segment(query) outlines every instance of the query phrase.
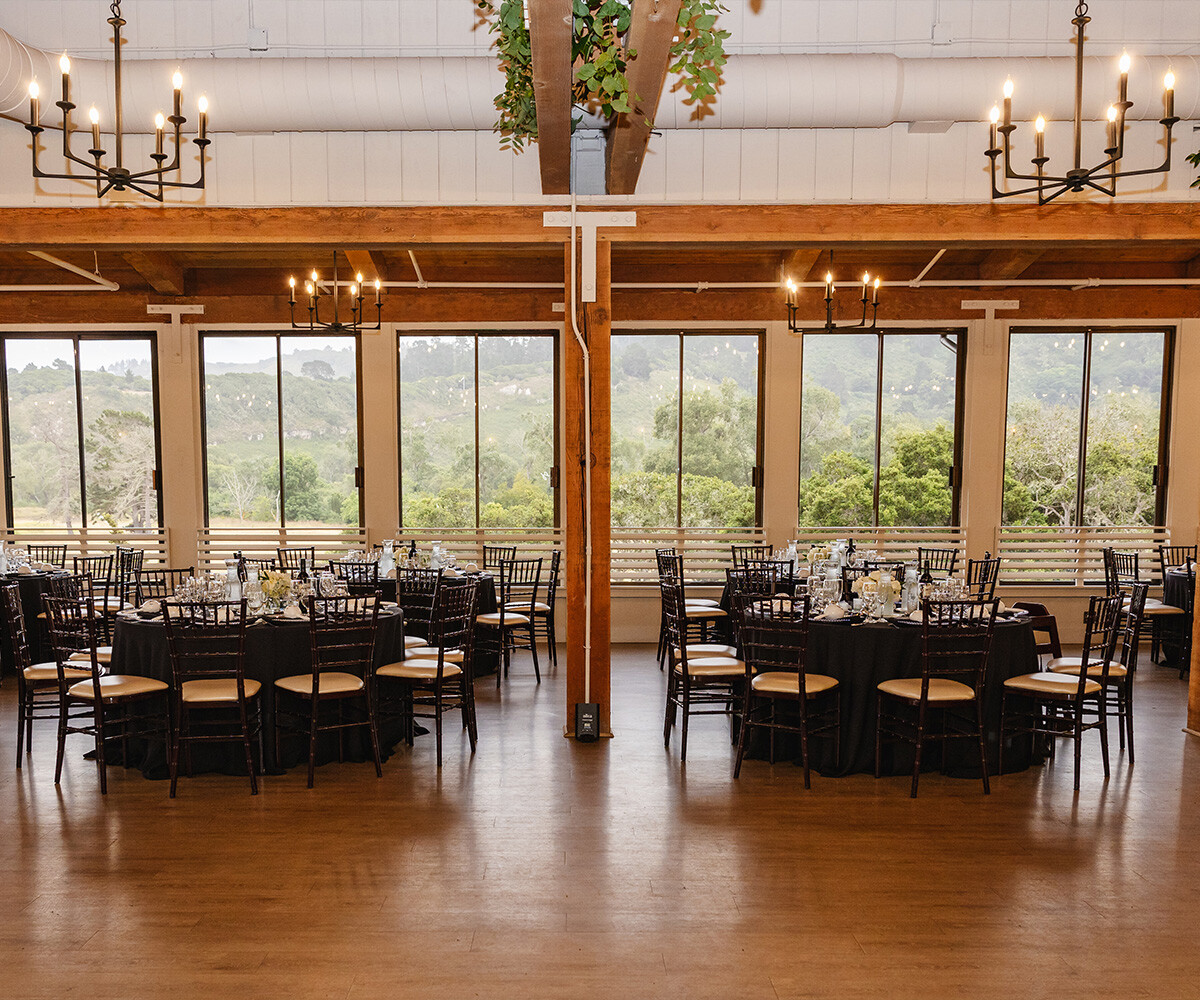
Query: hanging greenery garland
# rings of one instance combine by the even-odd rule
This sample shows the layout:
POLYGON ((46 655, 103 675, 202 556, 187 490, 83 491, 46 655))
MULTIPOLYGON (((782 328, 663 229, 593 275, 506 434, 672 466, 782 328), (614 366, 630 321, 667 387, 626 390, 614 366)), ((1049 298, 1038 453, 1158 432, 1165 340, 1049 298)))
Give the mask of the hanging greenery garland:
MULTIPOLYGON (((630 5, 620 0, 573 0, 574 23, 572 45, 573 68, 572 103, 588 107, 607 119, 630 111, 637 96, 629 93, 626 62, 637 53, 626 49, 624 39, 631 22, 630 5)), ((523 0, 476 0, 477 7, 488 22, 506 75, 505 90, 494 98, 500 116, 493 128, 502 135, 501 146, 519 150, 538 136, 530 33, 525 21, 523 0)), ((720 71, 727 59, 723 46, 730 33, 716 27, 718 14, 727 11, 717 0, 682 0, 677 26, 679 31, 670 52, 670 71, 680 75, 688 96, 686 103, 702 103, 714 97, 720 84, 720 71)), ((573 130, 580 119, 572 119, 573 130)))

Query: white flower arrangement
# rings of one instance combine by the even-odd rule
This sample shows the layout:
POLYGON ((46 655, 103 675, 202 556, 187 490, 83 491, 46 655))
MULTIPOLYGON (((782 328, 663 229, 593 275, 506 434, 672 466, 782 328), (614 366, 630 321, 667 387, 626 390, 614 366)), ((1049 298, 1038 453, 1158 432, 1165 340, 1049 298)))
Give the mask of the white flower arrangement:
POLYGON ((831 552, 830 545, 825 545, 813 545, 808 551, 807 556, 807 560, 810 565, 830 559, 831 552))
MULTIPOLYGON (((861 596, 870 596, 880 593, 880 571, 877 570, 853 580, 851 587, 854 594, 861 596)), ((903 587, 903 581, 892 578, 890 582, 891 600, 896 600, 900 597, 903 587)))
POLYGON ((259 571, 258 577, 263 595, 269 600, 282 601, 290 595, 292 588, 291 574, 285 571, 269 570, 264 569, 259 571))

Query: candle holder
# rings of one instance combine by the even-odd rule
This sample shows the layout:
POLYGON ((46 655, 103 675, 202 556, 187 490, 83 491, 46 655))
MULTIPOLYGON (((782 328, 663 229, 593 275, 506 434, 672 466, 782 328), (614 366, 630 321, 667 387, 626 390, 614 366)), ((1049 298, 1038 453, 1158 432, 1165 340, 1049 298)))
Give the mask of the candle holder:
POLYGON ((92 148, 86 150, 90 160, 74 154, 71 149, 71 137, 75 129, 71 114, 77 105, 70 100, 70 59, 64 54, 60 60, 62 96, 55 104, 61 111, 62 152, 66 160, 85 169, 91 176, 83 176, 79 173, 55 173, 42 170, 39 164, 39 137, 44 130, 40 117, 40 89, 36 79, 29 84, 30 120, 25 127, 32 135, 32 171, 35 178, 78 180, 94 180, 97 197, 103 197, 111 191, 131 190, 161 202, 167 189, 202 189, 205 185, 206 147, 211 143, 207 136, 207 99, 202 95, 198 102, 199 116, 197 136, 190 141, 200 149, 199 178, 192 182, 168 180, 166 176, 180 170, 183 140, 182 129, 187 120, 182 114, 182 75, 177 71, 173 77, 173 113, 166 118, 160 113, 156 118, 154 166, 140 171, 132 171, 124 164, 121 56, 123 18, 118 0, 110 5, 111 16, 106 20, 113 27, 115 111, 115 162, 110 166, 103 163, 107 151, 102 148, 98 110, 94 106, 89 111, 92 148), (174 156, 163 153, 164 133, 167 121, 171 123, 174 141, 174 156))
POLYGON ((832 272, 825 275, 825 303, 826 315, 824 325, 819 327, 803 327, 797 320, 797 296, 798 286, 789 278, 786 283, 787 295, 788 325, 789 331, 795 334, 812 333, 834 333, 855 330, 870 330, 876 328, 880 279, 877 277, 872 281, 868 273, 863 275, 861 304, 862 308, 861 318, 856 322, 835 323, 833 317, 833 309, 835 285, 832 272), (870 323, 866 322, 868 307, 871 311, 870 323))
POLYGON ((1012 120, 1012 80, 1005 81, 1002 125, 1000 106, 994 106, 990 113, 990 145, 985 154, 989 158, 993 200, 1037 192, 1039 204, 1046 204, 1068 191, 1079 192, 1089 188, 1111 197, 1116 195, 1117 181, 1122 178, 1168 172, 1171 164, 1171 129, 1180 119, 1174 115, 1174 74, 1169 70, 1164 79, 1164 115, 1159 121, 1165 128, 1166 152, 1163 162, 1157 167, 1134 170, 1119 170, 1118 164, 1122 157, 1126 114, 1133 105, 1127 98, 1128 72, 1131 63, 1127 54, 1121 57, 1118 99, 1107 110, 1107 141, 1103 160, 1090 168, 1082 167, 1082 110, 1084 29, 1090 20, 1087 2, 1078 2, 1072 23, 1076 26, 1075 55, 1076 68, 1073 123, 1074 167, 1061 174, 1048 174, 1045 168, 1049 160, 1044 153, 1045 120, 1040 115, 1035 129, 1035 156, 1031 159, 1036 172, 1030 175, 1013 169, 1011 157, 1011 136, 1016 127, 1012 120), (1004 181, 1028 181, 1033 183, 1026 187, 1002 190, 997 183, 998 162, 1002 157, 1004 181))

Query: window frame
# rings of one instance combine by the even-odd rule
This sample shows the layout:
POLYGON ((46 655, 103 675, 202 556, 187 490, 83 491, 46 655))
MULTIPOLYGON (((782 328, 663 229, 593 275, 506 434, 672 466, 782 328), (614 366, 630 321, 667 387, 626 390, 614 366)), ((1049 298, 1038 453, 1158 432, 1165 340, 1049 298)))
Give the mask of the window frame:
POLYGON ((684 342, 689 337, 755 337, 757 344, 755 454, 749 485, 755 490, 754 528, 761 528, 763 523, 764 489, 765 397, 766 330, 761 328, 710 328, 701 326, 685 329, 675 326, 664 328, 636 326, 627 328, 612 328, 611 337, 676 337, 678 342, 676 433, 676 513, 675 524, 666 527, 682 530, 692 530, 682 523, 684 462, 683 453, 684 342))
POLYGON ((154 463, 153 475, 157 512, 155 528, 164 528, 163 509, 162 458, 158 337, 156 331, 146 330, 28 331, 8 329, 0 331, 0 401, 2 401, 4 494, 7 530, 15 530, 14 520, 10 401, 8 386, 8 340, 72 341, 73 353, 80 501, 81 531, 95 527, 89 523, 87 501, 87 470, 85 454, 82 385, 82 372, 80 366, 80 343, 86 341, 145 341, 149 343, 152 386, 152 414, 154 438, 154 463))
MULTIPOLYGON (((404 489, 403 418, 404 411, 402 359, 399 345, 406 339, 463 338, 473 340, 473 370, 474 400, 473 405, 474 493, 474 525, 467 529, 477 532, 488 530, 481 525, 480 472, 479 343, 481 339, 500 338, 541 338, 550 340, 552 360, 553 463, 550 469, 550 484, 553 514, 552 530, 561 526, 561 461, 560 448, 561 428, 560 329, 540 327, 469 329, 468 328, 396 328, 395 356, 396 388, 397 507, 399 528, 405 529, 404 489)), ((423 531, 428 529, 407 529, 423 531)))
MULTIPOLYGON (((1174 364, 1177 329, 1172 323, 1159 326, 1085 324, 1081 326, 1056 325, 1048 326, 1013 326, 1009 328, 1006 367, 1003 470, 1007 470, 1009 411, 1011 402, 1009 373, 1011 369, 1012 336, 1028 334, 1068 336, 1085 336, 1084 357, 1081 375, 1081 397, 1074 508, 1071 528, 1094 527, 1082 524, 1086 482, 1089 414, 1091 405, 1092 336, 1097 333, 1107 335, 1161 333, 1164 339, 1157 456, 1152 472, 1152 481, 1155 488, 1155 512, 1152 526, 1166 525, 1169 470, 1170 419, 1174 385, 1174 364)), ((1006 527, 1022 527, 1010 524, 1004 519, 1003 496, 1001 502, 1001 524, 1006 527)))
MULTIPOLYGON (((950 473, 951 515, 947 528, 961 527, 962 457, 964 443, 965 402, 967 389, 967 357, 970 340, 968 329, 964 327, 923 326, 912 327, 856 328, 830 334, 822 331, 810 331, 801 335, 800 407, 797 415, 802 419, 804 391, 804 358, 803 341, 809 337, 838 336, 842 333, 859 335, 876 334, 876 376, 872 502, 872 523, 861 527, 893 529, 905 526, 879 525, 881 465, 882 450, 884 347, 887 336, 936 336, 942 341, 952 336, 956 338, 954 423, 950 473)), ((800 450, 797 455, 797 468, 803 468, 803 437, 801 433, 800 450)), ((797 480, 797 502, 802 480, 797 480)), ((836 527, 799 525, 802 530, 809 527, 836 527)), ((919 527, 942 527, 937 524, 919 527)))
MULTIPOLYGON (((280 491, 280 510, 279 523, 260 527, 284 530, 288 528, 286 513, 286 486, 284 480, 283 398, 281 348, 283 338, 345 339, 354 341, 355 347, 356 441, 355 489, 358 495, 359 515, 357 529, 365 527, 363 386, 362 375, 362 345, 360 332, 336 333, 328 331, 284 330, 273 327, 265 330, 226 330, 206 328, 198 330, 197 342, 198 360, 201 478, 204 502, 204 528, 212 528, 209 509, 207 398, 204 345, 207 338, 234 338, 261 339, 274 338, 276 354, 276 390, 279 403, 276 417, 280 491)), ((356 527, 352 525, 332 525, 327 527, 356 527)))

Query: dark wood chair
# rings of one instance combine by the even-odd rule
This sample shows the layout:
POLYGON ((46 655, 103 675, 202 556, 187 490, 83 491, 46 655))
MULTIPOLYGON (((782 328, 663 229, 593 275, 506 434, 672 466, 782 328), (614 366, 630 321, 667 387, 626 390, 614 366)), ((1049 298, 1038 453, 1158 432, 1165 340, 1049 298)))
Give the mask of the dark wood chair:
POLYGON ((923 573, 927 568, 932 575, 946 577, 953 575, 959 551, 955 548, 935 548, 917 547, 917 568, 919 574, 923 573))
MULTIPOLYGON (((1119 658, 1107 664, 1107 673, 1102 671, 1100 662, 1094 660, 1088 663, 1087 672, 1091 678, 1104 677, 1104 702, 1106 715, 1117 717, 1120 749, 1124 750, 1128 741, 1129 761, 1132 766, 1135 760, 1133 737, 1133 681, 1139 644, 1138 639, 1148 587, 1147 583, 1137 583, 1132 586, 1126 606, 1121 634, 1122 646, 1119 658), (1109 692, 1115 692, 1116 700, 1114 711, 1108 697, 1109 692)), ((1060 657, 1049 662, 1048 670, 1077 676, 1084 668, 1083 657, 1060 657)))
POLYGON ((1109 777, 1109 769, 1105 689, 1120 627, 1122 596, 1118 594, 1091 597, 1085 616, 1085 631, 1081 661, 1098 666, 1098 673, 1080 672, 1077 676, 1046 671, 1010 678, 1004 681, 1000 737, 1001 769, 1005 736, 1027 733, 1035 737, 1054 739, 1067 738, 1074 741, 1074 790, 1079 791, 1082 742, 1083 733, 1092 729, 1099 729, 1105 778, 1109 777), (1009 711, 1014 702, 1019 710, 1009 711))
POLYGON ((257 772, 252 745, 258 745, 258 761, 262 761, 262 734, 261 683, 244 675, 246 600, 235 602, 163 604, 163 616, 173 674, 172 699, 174 724, 169 747, 170 797, 175 798, 181 747, 184 752, 187 775, 192 776, 191 748, 194 743, 242 742, 252 795, 258 793, 257 772))
POLYGON ((497 570, 502 562, 516 559, 517 546, 491 546, 484 544, 482 548, 483 556, 483 570, 497 570))
POLYGON ((770 560, 772 555, 772 548, 770 544, 735 544, 731 546, 733 569, 743 568, 743 564, 748 560, 770 560))
POLYGON ((725 655, 735 656, 742 647, 741 632, 742 623, 739 608, 747 602, 760 600, 784 593, 791 595, 791 588, 781 588, 779 564, 771 561, 749 560, 740 568, 726 570, 726 590, 729 606, 733 613, 729 615, 733 645, 728 647, 718 643, 689 644, 689 654, 695 657, 702 656, 725 655))
POLYGON ((557 667, 555 612, 556 599, 560 581, 561 549, 552 551, 545 593, 545 600, 534 603, 533 614, 535 635, 540 634, 547 644, 547 658, 550 663, 557 667))
POLYGON ((31 561, 49 564, 61 569, 65 568, 66 561, 67 545, 45 544, 32 543, 25 546, 31 561))
POLYGON ((44 596, 43 600, 56 659, 60 705, 55 773, 55 785, 60 783, 67 735, 87 734, 94 739, 95 758, 99 772, 101 794, 106 794, 106 755, 108 740, 120 737, 124 759, 128 737, 155 737, 167 741, 169 728, 166 701, 168 685, 159 680, 143 676, 108 673, 97 654, 100 619, 93 600, 44 596), (87 677, 77 680, 74 671, 86 668, 87 677))
POLYGON ((379 569, 377 563, 353 560, 329 561, 329 568, 336 578, 345 583, 348 593, 359 596, 367 596, 379 590, 379 569))
POLYGON ((775 763, 777 731, 799 735, 805 789, 810 788, 809 737, 817 736, 832 738, 836 761, 839 757, 840 725, 840 690, 836 678, 806 671, 806 659, 810 606, 808 595, 792 598, 763 599, 740 593, 733 604, 740 626, 744 666, 743 698, 734 775, 738 779, 748 736, 755 728, 769 731, 769 761, 775 763), (781 714, 780 706, 795 710, 781 714))
POLYGON ((1029 616, 1026 620, 1035 634, 1035 649, 1040 659, 1044 654, 1054 658, 1062 657, 1063 653, 1057 627, 1056 618, 1043 603, 1019 601, 1013 604, 1014 609, 1026 610, 1029 616), (1036 636, 1040 633, 1045 633, 1046 639, 1038 641, 1036 636))
MULTIPOLYGON (((1140 582, 1138 553, 1106 548, 1104 552, 1105 581, 1106 593, 1110 595, 1121 592, 1130 593, 1134 585, 1140 582)), ((1151 641, 1151 659, 1157 663, 1160 643, 1164 629, 1177 622, 1182 622, 1187 615, 1187 610, 1147 597, 1141 622, 1142 632, 1139 636, 1139 642, 1145 637, 1148 624, 1151 641)))
MULTIPOLYGON (((19 587, 16 582, 0 583, 0 606, 18 685, 17 768, 21 769, 23 755, 31 752, 34 719, 58 720, 60 704, 57 662, 52 661, 36 664, 32 663, 19 587)), ((66 673, 73 682, 88 678, 91 673, 84 667, 68 667, 66 673)))
POLYGON ((124 605, 132 605, 137 597, 138 575, 141 571, 145 555, 144 550, 132 547, 123 547, 117 546, 114 558, 114 591, 124 605))
POLYGON ((987 662, 993 639, 998 602, 959 601, 925 601, 923 605, 921 677, 889 679, 878 684, 875 777, 881 777, 883 743, 903 741, 914 745, 914 761, 910 795, 917 796, 923 747, 932 740, 944 745, 951 740, 971 740, 977 744, 984 794, 990 794, 982 705, 987 662), (933 712, 941 716, 937 727, 930 725, 933 712))
POLYGON ((894 580, 904 581, 907 567, 903 561, 887 560, 863 560, 861 566, 866 573, 885 571, 889 573, 894 580))
POLYGON ((260 572, 277 570, 279 566, 277 560, 273 558, 245 557, 241 551, 234 553, 237 561, 237 573, 240 581, 244 584, 253 579, 257 580, 260 572))
POLYGON ((989 553, 985 553, 985 558, 978 560, 968 560, 966 580, 969 598, 978 601, 990 601, 994 598, 1000 566, 1000 559, 991 557, 989 553))
POLYGON ((668 644, 666 612, 667 606, 662 586, 668 581, 676 583, 684 593, 684 602, 687 608, 685 635, 688 645, 709 645, 711 638, 710 633, 722 621, 728 617, 728 612, 719 606, 719 602, 707 598, 695 599, 686 596, 686 583, 683 578, 683 558, 673 549, 655 550, 659 574, 661 607, 659 649, 658 659, 661 667, 665 662, 668 650, 668 644))
POLYGON ((389 706, 399 705, 398 713, 404 720, 406 742, 413 746, 416 717, 434 720, 437 768, 442 766, 443 733, 442 718, 447 711, 458 709, 461 714, 463 728, 467 729, 472 755, 477 745, 477 728, 473 688, 473 649, 478 587, 475 580, 443 580, 438 590, 429 647, 416 651, 407 651, 403 661, 382 666, 376 673, 380 682, 381 712, 386 712, 389 706), (386 689, 394 683, 400 690, 398 699, 388 698, 386 689))
POLYGON ((135 601, 139 606, 149 600, 161 601, 173 596, 179 588, 183 581, 195 577, 195 566, 178 568, 164 568, 138 571, 135 601))
POLYGON ((342 596, 311 598, 309 605, 309 631, 312 663, 310 672, 278 678, 274 683, 276 759, 282 758, 279 750, 281 738, 290 733, 308 737, 308 788, 313 787, 318 735, 323 732, 337 732, 340 762, 344 760, 344 731, 351 728, 368 729, 377 777, 383 777, 375 712, 375 682, 373 656, 379 606, 378 599, 342 596), (336 720, 322 719, 322 707, 331 703, 338 705, 336 720))
POLYGON ((740 688, 746 672, 744 662, 732 656, 690 655, 688 644, 689 613, 681 580, 667 579, 661 585, 667 620, 668 673, 664 727, 664 746, 669 747, 671 733, 678 715, 682 711, 680 762, 686 762, 689 718, 693 715, 719 714, 732 716, 734 706, 740 702, 740 688))
POLYGON ((279 568, 286 571, 303 575, 313 573, 316 567, 314 546, 277 547, 277 559, 279 568))
POLYGON ((503 560, 499 563, 498 611, 476 615, 476 624, 485 630, 482 639, 499 654, 501 662, 497 669, 496 685, 500 686, 502 678, 508 675, 512 651, 525 648, 531 652, 536 681, 540 684, 540 671, 533 625, 533 607, 537 602, 537 595, 540 587, 542 559, 503 560))
POLYGON ((437 596, 443 573, 441 569, 412 569, 399 569, 396 580, 397 602, 402 611, 405 632, 404 643, 406 649, 426 646, 430 641, 433 614, 437 596))
POLYGON ((870 571, 864 563, 857 566, 844 566, 841 571, 842 583, 841 600, 851 604, 855 596, 853 589, 854 583, 858 580, 869 575, 870 571))
POLYGON ((90 580, 91 589, 89 595, 94 600, 99 631, 99 641, 102 646, 111 647, 116 613, 124 607, 126 602, 122 599, 123 588, 115 570, 115 554, 73 558, 73 572, 76 577, 86 575, 90 580))

